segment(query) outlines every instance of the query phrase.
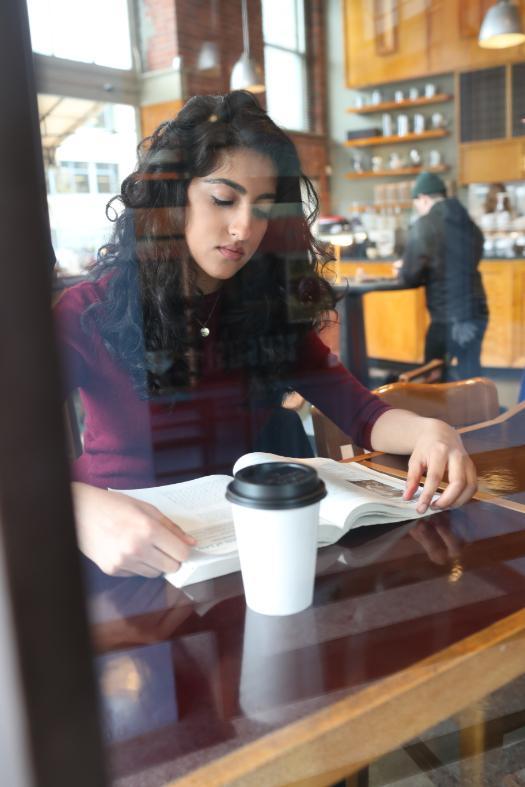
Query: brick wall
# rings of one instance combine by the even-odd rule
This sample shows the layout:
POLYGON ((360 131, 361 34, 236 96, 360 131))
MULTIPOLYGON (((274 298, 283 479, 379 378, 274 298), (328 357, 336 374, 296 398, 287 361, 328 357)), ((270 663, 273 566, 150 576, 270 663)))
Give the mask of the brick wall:
POLYGON ((176 16, 176 0, 139 0, 139 11, 140 47, 142 58, 143 68, 146 72, 170 68, 174 57, 178 54, 178 36, 176 16))
MULTIPOLYGON (((185 71, 185 90, 187 96, 203 93, 221 94, 228 91, 231 72, 234 64, 243 52, 241 0, 216 0, 216 29, 213 29, 213 10, 214 0, 176 0, 179 43, 179 51, 182 57, 185 71), (202 44, 206 40, 217 41, 220 55, 220 67, 213 73, 201 72, 197 70, 197 60, 202 44)), ((260 0, 248 0, 248 11, 251 55, 262 68, 264 63, 261 8, 260 0)))

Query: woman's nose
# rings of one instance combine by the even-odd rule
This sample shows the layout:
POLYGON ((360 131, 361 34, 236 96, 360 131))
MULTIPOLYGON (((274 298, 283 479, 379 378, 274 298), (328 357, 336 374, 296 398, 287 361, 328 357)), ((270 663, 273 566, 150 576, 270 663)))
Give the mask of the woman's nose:
POLYGON ((242 208, 236 211, 230 223, 229 232, 232 237, 239 241, 245 241, 249 239, 251 233, 252 219, 251 207, 246 208, 242 208))

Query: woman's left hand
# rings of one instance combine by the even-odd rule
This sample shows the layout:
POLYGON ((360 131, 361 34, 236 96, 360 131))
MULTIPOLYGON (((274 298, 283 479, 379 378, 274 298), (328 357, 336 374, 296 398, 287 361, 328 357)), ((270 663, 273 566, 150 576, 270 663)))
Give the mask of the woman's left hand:
POLYGON ((425 513, 446 472, 448 476, 448 486, 431 507, 439 509, 454 506, 459 506, 471 499, 477 488, 477 476, 475 467, 465 450, 459 434, 451 426, 437 419, 423 417, 408 411, 394 408, 383 413, 377 420, 372 430, 371 440, 373 449, 389 453, 410 454, 405 499, 412 499, 424 474, 426 478, 417 506, 418 513, 425 513))
POLYGON ((424 513, 430 505, 439 485, 447 470, 448 478, 448 485, 431 507, 437 509, 442 509, 452 506, 460 506, 469 500, 477 490, 477 476, 475 466, 466 452, 459 435, 454 429, 445 423, 436 419, 423 419, 426 423, 415 443, 408 465, 407 484, 404 499, 411 499, 417 490, 422 476, 426 478, 416 509, 420 513, 424 513))

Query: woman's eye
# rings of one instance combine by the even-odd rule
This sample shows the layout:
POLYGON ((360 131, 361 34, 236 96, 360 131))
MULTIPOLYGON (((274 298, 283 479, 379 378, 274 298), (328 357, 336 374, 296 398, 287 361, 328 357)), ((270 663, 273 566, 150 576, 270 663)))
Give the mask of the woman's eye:
POLYGON ((228 200, 220 199, 214 196, 212 196, 212 202, 216 205, 220 207, 227 207, 233 205, 233 200, 228 200))

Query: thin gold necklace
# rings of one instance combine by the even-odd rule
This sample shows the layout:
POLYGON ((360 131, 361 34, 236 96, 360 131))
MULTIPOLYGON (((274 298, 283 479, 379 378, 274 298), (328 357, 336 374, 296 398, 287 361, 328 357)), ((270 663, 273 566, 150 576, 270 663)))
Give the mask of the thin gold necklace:
POLYGON ((197 322, 200 326, 200 334, 204 339, 210 335, 210 329, 207 327, 212 317, 219 300, 220 296, 220 288, 215 300, 207 318, 203 324, 196 316, 195 318, 197 322))

